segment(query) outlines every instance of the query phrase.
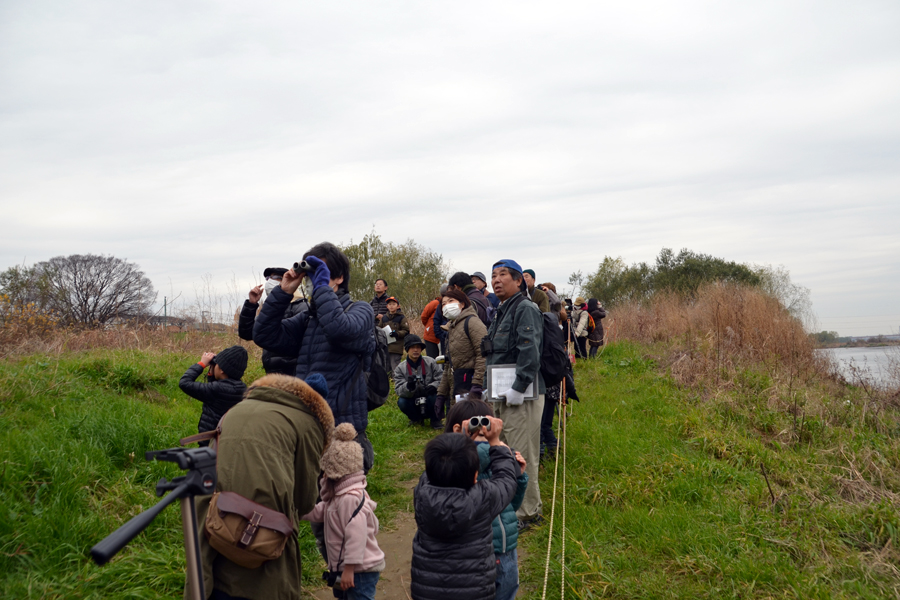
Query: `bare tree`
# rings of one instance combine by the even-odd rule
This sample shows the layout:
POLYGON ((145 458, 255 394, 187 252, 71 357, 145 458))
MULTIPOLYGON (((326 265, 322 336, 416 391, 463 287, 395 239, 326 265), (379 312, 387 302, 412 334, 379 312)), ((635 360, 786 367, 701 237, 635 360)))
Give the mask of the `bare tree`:
POLYGON ((90 327, 101 327, 116 319, 134 319, 148 316, 157 296, 152 284, 136 264, 111 256, 87 254, 55 257, 35 265, 33 276, 48 290, 47 306, 65 322, 90 327))

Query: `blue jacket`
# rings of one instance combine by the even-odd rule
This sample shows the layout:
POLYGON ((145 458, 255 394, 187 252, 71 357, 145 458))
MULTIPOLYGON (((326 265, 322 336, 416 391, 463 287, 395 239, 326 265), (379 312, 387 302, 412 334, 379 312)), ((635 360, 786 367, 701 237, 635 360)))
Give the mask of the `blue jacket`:
POLYGON ((365 431, 368 421, 366 378, 363 371, 368 371, 375 346, 373 323, 374 311, 367 302, 353 302, 346 293, 337 294, 328 287, 321 287, 313 293, 309 310, 284 320, 285 312, 293 297, 276 286, 263 305, 253 327, 253 340, 257 345, 276 354, 297 356, 296 377, 306 380, 307 375, 318 372, 325 377, 328 387, 327 402, 332 411, 336 424, 350 422, 358 432, 365 431))
MULTIPOLYGON (((502 554, 517 548, 518 522, 516 512, 522 503, 528 482, 528 472, 517 475, 517 488, 512 500, 492 523, 493 533, 493 549, 495 554, 502 554)), ((476 442, 480 463, 478 480, 491 479, 490 445, 486 442, 476 442)), ((516 474, 520 470, 517 463, 516 474)))

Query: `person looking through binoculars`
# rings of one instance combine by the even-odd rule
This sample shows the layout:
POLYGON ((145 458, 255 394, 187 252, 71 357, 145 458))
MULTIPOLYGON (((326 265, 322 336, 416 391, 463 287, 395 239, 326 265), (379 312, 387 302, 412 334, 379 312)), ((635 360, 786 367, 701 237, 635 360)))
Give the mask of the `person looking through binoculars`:
POLYGON ((295 376, 304 380, 311 373, 321 373, 327 382, 328 392, 326 399, 337 424, 350 422, 358 433, 357 441, 363 446, 366 472, 373 465, 374 454, 365 432, 368 424, 367 385, 364 374, 368 371, 375 346, 373 326, 374 312, 368 302, 352 302, 348 293, 350 278, 350 264, 343 252, 332 243, 324 242, 310 249, 294 267, 283 274, 280 286, 274 288, 260 310, 253 327, 253 340, 259 346, 276 354, 297 357, 295 376), (296 291, 301 285, 309 302, 309 309, 286 319, 284 315, 296 291))

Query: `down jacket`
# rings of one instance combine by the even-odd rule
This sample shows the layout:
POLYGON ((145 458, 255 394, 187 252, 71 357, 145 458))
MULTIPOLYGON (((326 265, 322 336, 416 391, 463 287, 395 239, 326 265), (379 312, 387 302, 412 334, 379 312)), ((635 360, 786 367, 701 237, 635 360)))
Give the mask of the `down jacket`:
MULTIPOLYGON (((222 432, 217 442, 217 491, 232 491, 260 504, 283 513, 297 523, 300 515, 307 513, 315 506, 318 489, 319 462, 334 424, 330 409, 320 395, 302 381, 280 374, 265 375, 253 384, 246 398, 226 415, 222 423, 222 432)), ((197 498, 200 549, 206 593, 211 594, 214 587, 232 596, 257 600, 301 600, 301 558, 296 531, 292 533, 281 556, 255 569, 243 568, 219 555, 209 544, 202 532, 210 497, 197 498)), ((184 598, 190 598, 190 591, 186 586, 184 598)))
POLYGON ((428 303, 421 314, 420 319, 425 328, 423 338, 426 341, 436 344, 440 344, 440 338, 438 338, 434 331, 434 314, 440 303, 439 300, 435 299, 428 303))
MULTIPOLYGON (((262 364, 266 373, 280 373, 293 376, 296 371, 297 355, 281 356, 264 349, 262 355, 262 364)), ((259 311, 259 303, 252 303, 245 299, 239 318, 238 334, 240 338, 249 341, 253 341, 253 327, 256 316, 259 311)), ((308 303, 306 299, 300 298, 292 301, 285 312, 284 318, 288 319, 303 311, 308 310, 308 303)))
MULTIPOLYGON (((492 523, 493 537, 493 550, 495 554, 502 554, 517 548, 518 524, 518 518, 515 511, 521 506, 528 483, 528 472, 520 473, 521 469, 517 468, 517 488, 512 500, 492 523)), ((478 480, 490 479, 492 475, 489 451, 490 447, 487 442, 476 442, 480 461, 479 475, 478 480)))
POLYGON ((453 387, 454 382, 452 369, 474 369, 471 385, 484 386, 484 382, 486 367, 486 362, 481 353, 481 342, 487 333, 487 327, 480 321, 473 304, 461 311, 458 317, 450 323, 448 333, 447 351, 450 358, 451 368, 445 368, 438 390, 438 395, 450 397, 452 392, 457 393, 464 393, 470 390, 454 392, 453 387), (468 337, 465 331, 465 323, 468 316, 468 337))
POLYGON ((194 381, 203 373, 204 367, 199 362, 189 368, 179 381, 179 388, 189 396, 200 401, 203 404, 197 432, 205 432, 215 430, 224 414, 242 400, 247 387, 241 380, 231 379, 216 380, 212 377, 207 383, 194 381))
POLYGON ((422 475, 414 491, 415 518, 418 528, 413 540, 411 593, 414 600, 444 600, 451 598, 470 600, 493 600, 495 596, 496 567, 492 541, 493 535, 492 522, 512 500, 517 488, 516 477, 518 465, 506 446, 494 446, 489 449, 492 477, 479 482, 469 489, 432 486, 426 474, 422 475))
POLYGON ((336 293, 326 285, 313 292, 309 310, 283 320, 284 313, 291 300, 291 295, 276 287, 269 296, 256 319, 253 330, 253 341, 261 347, 281 355, 298 355, 296 376, 304 380, 308 374, 319 372, 325 377, 328 387, 327 401, 333 412, 337 424, 349 421, 359 433, 365 430, 368 422, 367 385, 364 374, 370 367, 375 345, 372 308, 367 302, 353 302, 345 292, 336 293))

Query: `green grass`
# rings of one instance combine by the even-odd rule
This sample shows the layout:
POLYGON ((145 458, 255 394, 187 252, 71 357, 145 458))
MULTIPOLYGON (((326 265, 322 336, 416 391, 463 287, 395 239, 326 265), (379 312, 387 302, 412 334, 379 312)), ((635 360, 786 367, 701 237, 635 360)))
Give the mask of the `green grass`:
MULTIPOLYGON (((880 598, 900 596, 897 499, 900 495, 900 431, 883 412, 879 426, 869 426, 858 392, 845 390, 823 400, 826 411, 797 418, 773 400, 773 383, 764 372, 741 371, 724 391, 678 388, 651 356, 657 349, 622 343, 607 347, 600 359, 577 365, 577 385, 582 398, 569 422, 566 489, 566 596, 572 598, 880 598), (759 467, 764 462, 777 501, 773 503, 759 467)), ((173 464, 144 462, 145 450, 174 447, 180 437, 195 433, 201 405, 176 389, 179 376, 198 357, 182 353, 99 350, 56 357, 40 355, 0 361, 0 598, 180 598, 183 584, 183 557, 179 510, 172 506, 108 565, 98 568, 87 558, 90 547, 131 517, 156 503, 155 482, 180 473, 173 464)), ((371 414, 369 433, 378 454, 368 482, 384 530, 390 530, 398 511, 411 511, 409 489, 422 471, 421 454, 431 430, 409 427, 393 401, 371 414)), ((521 571, 524 598, 540 598, 549 527, 546 523, 520 538, 527 555, 521 571)), ((300 533, 305 586, 317 589, 322 566, 305 522, 300 533)), ((557 505, 548 598, 559 598, 561 506, 557 505)), ((545 518, 550 518, 553 462, 545 462, 540 472, 545 518)), ((262 375, 258 362, 251 360, 247 383, 262 375)), ((819 397, 821 391, 807 386, 799 394, 819 397)))
MULTIPOLYGON (((786 449, 766 442, 766 430, 791 426, 789 415, 762 414, 753 400, 737 406, 726 401, 702 400, 672 384, 638 346, 620 344, 609 347, 597 362, 578 365, 576 379, 581 400, 568 423, 566 506, 566 585, 568 598, 895 598, 900 590, 896 551, 900 522, 896 507, 886 499, 852 502, 842 497, 835 475, 848 465, 837 449, 854 445, 882 458, 886 467, 897 471, 897 444, 888 438, 834 429, 786 449), (765 463, 777 498, 774 507, 759 464, 765 463)), ((528 557, 521 576, 526 598, 541 598, 549 525, 545 525, 522 537, 528 557)), ((561 496, 558 497, 547 597, 559 598, 561 496)), ((550 516, 554 463, 545 461, 540 475, 545 519, 550 516)))
MULTIPOLYGON (((178 446, 179 438, 196 433, 201 404, 185 396, 177 387, 178 378, 198 358, 192 354, 101 350, 58 357, 34 356, 0 362, 0 598, 181 598, 184 564, 178 505, 168 508, 109 564, 99 568, 87 557, 90 547, 135 515, 156 503, 155 486, 158 479, 182 474, 174 464, 145 462, 144 451, 178 446)), ((408 509, 408 493, 402 484, 418 476, 421 451, 431 432, 409 427, 391 400, 387 406, 372 413, 369 434, 377 450, 377 462, 369 477, 369 491, 377 500, 384 529, 389 530, 397 509, 408 509)), ((319 557, 307 523, 303 522, 300 536, 306 585, 317 588, 323 564, 319 557)), ((249 383, 264 374, 255 360, 243 379, 249 383)))

